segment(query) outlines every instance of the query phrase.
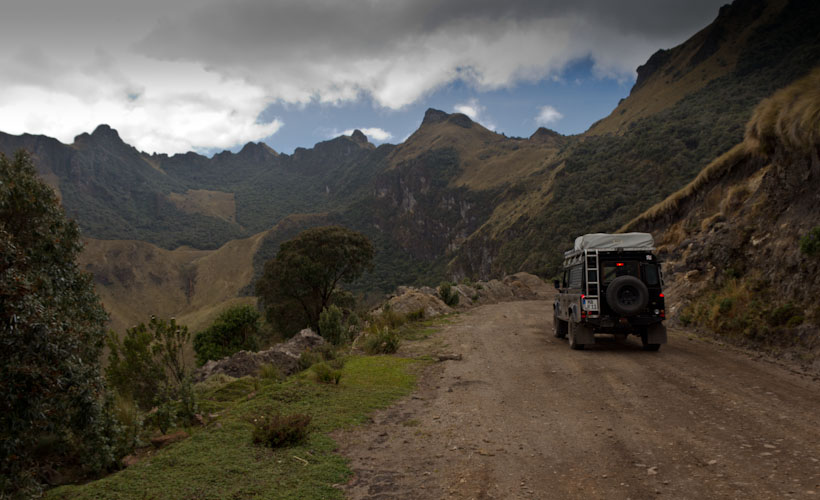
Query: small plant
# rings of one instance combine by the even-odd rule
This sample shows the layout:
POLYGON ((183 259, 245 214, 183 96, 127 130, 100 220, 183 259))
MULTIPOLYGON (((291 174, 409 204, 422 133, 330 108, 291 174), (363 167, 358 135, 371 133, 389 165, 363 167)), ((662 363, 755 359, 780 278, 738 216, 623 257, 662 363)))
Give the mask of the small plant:
POLYGON ((323 361, 323 357, 321 353, 309 350, 305 350, 300 356, 298 361, 298 365, 300 370, 304 370, 308 369, 315 364, 319 363, 323 361))
POLYGON ((794 316, 802 316, 801 311, 793 304, 789 302, 776 308, 768 313, 766 317, 767 323, 771 326, 779 326, 786 325, 794 316))
POLYGON ((325 362, 315 364, 310 368, 315 373, 317 381, 328 384, 333 384, 338 385, 342 375, 342 371, 339 369, 335 369, 325 362))
POLYGON ((178 390, 179 402, 176 415, 182 422, 192 423, 196 420, 196 416, 199 412, 199 408, 191 379, 186 377, 182 382, 178 390))
POLYGON ((263 379, 273 380, 277 381, 283 379, 282 373, 276 365, 270 364, 264 364, 259 367, 258 372, 258 376, 263 379))
POLYGON ((414 322, 423 320, 425 316, 425 312, 424 308, 419 308, 418 310, 409 312, 406 316, 406 320, 414 322))
POLYGON ((400 342, 400 340, 397 334, 388 328, 385 328, 374 333, 370 333, 364 340, 363 345, 364 351, 371 355, 378 354, 391 354, 397 352, 400 342))
POLYGON ((252 438, 254 444, 261 444, 271 448, 283 447, 297 444, 306 438, 309 432, 309 425, 311 421, 311 416, 306 414, 295 414, 283 416, 283 415, 276 414, 268 417, 262 416, 253 419, 252 423, 254 427, 252 438))
POLYGON ((442 282, 438 289, 439 294, 441 298, 444 303, 451 307, 458 305, 459 301, 459 297, 458 292, 454 292, 452 288, 452 284, 448 282, 442 282))
POLYGON ((320 335, 329 342, 335 345, 339 345, 345 342, 347 338, 343 322, 343 314, 341 309, 334 304, 322 310, 318 323, 320 335))
POLYGON ((816 226, 800 239, 800 251, 804 254, 813 257, 820 256, 820 226, 816 226))
POLYGON ((720 301, 718 309, 719 313, 724 314, 728 313, 732 309, 734 302, 732 298, 724 298, 720 301))

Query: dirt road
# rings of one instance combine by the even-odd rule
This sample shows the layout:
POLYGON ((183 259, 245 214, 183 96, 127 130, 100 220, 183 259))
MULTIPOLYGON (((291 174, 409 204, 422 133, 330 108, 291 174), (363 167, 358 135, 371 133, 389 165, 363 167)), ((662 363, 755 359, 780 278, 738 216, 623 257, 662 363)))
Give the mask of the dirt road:
POLYGON ((542 300, 482 306, 465 313, 422 344, 406 348, 461 354, 464 359, 439 362, 425 369, 416 393, 375 416, 371 425, 336 435, 342 453, 351 458, 355 475, 344 488, 353 499, 513 499, 662 498, 685 499, 740 498, 820 498, 820 382, 677 331, 670 332, 670 342, 657 353, 643 352, 634 336, 622 343, 607 339, 586 351, 571 351, 565 342, 551 337, 551 304, 542 300))

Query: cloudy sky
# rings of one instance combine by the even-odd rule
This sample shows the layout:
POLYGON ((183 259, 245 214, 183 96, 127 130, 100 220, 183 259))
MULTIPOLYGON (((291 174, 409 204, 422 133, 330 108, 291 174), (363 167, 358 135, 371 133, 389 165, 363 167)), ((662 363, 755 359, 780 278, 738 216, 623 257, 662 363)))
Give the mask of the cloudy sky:
POLYGON ((236 148, 249 141, 263 141, 282 153, 361 128, 373 143, 399 143, 417 128, 427 107, 466 114, 487 127, 511 136, 529 136, 541 125, 565 134, 580 133, 609 112, 634 84, 635 69, 658 49, 676 46, 713 20, 722 1, 708 0, 343 0, 3 0, 0 35, 0 132, 46 134, 71 144, 75 135, 91 131, 100 123, 110 124, 129 143, 146 152, 177 153, 192 150, 207 153, 236 148))

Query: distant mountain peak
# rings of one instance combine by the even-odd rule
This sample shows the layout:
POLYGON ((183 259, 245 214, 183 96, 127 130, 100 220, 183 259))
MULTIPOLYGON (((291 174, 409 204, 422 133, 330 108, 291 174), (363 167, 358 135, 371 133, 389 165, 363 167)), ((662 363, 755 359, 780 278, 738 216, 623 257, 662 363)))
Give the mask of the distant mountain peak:
POLYGON ((448 122, 463 128, 471 128, 474 123, 467 115, 460 113, 449 114, 443 111, 432 108, 429 108, 425 113, 421 126, 430 125, 437 123, 448 122))
POLYGON ((351 135, 351 138, 355 141, 359 143, 364 144, 368 143, 368 140, 366 136, 363 132, 358 129, 355 129, 351 135))
POLYGON ((86 144, 90 143, 103 144, 126 145, 119 135, 118 132, 107 124, 99 124, 91 134, 85 133, 79 135, 75 137, 74 142, 76 144, 86 144))
POLYGON ((544 127, 540 127, 530 136, 530 140, 542 142, 550 142, 563 137, 562 134, 550 129, 544 127))
POLYGON ((425 113, 421 126, 429 125, 446 121, 449 116, 449 114, 443 111, 432 108, 429 108, 425 113))

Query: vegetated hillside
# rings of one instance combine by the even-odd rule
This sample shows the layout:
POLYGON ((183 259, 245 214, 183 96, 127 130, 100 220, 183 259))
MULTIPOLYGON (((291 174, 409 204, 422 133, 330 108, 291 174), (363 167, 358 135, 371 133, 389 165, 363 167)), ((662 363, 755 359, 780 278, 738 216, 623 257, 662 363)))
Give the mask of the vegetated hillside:
POLYGON ((779 353, 786 353, 820 371, 820 309, 817 298, 820 293, 820 71, 820 67, 810 75, 779 91, 759 105, 747 125, 744 141, 706 167, 692 183, 629 223, 622 229, 654 232, 665 265, 671 316, 685 325, 693 324, 730 339, 779 353))
POLYGON ((93 274, 97 292, 111 317, 110 327, 118 332, 124 332, 126 328, 149 320, 152 314, 162 318, 176 317, 181 324, 186 324, 194 332, 208 325, 221 310, 236 302, 255 302, 251 297, 242 297, 241 291, 250 284, 254 275, 254 260, 264 240, 287 240, 305 227, 320 224, 324 216, 289 216, 271 229, 243 239, 233 240, 215 250, 199 250, 188 247, 167 250, 150 243, 134 240, 111 240, 85 239, 85 248, 78 261, 82 269, 93 274))
POLYGON ((670 51, 670 57, 654 56, 643 70, 632 94, 605 122, 610 123, 630 106, 643 105, 642 111, 615 126, 593 127, 589 133, 572 138, 549 165, 525 178, 505 194, 513 201, 496 209, 486 225, 469 237, 448 267, 455 276, 489 276, 524 270, 549 276, 555 273, 562 253, 579 233, 613 231, 694 178, 703 167, 742 140, 744 126, 757 102, 809 72, 820 57, 820 34, 815 25, 820 16, 820 3, 807 1, 771 2, 739 0, 722 9, 717 21, 691 39, 670 51), (650 107, 652 93, 663 93, 662 88, 681 95, 674 99, 660 98, 664 106, 650 107), (737 54, 723 68, 718 62, 727 53, 737 54), (698 85, 679 84, 697 79, 698 85), (717 63, 721 71, 711 72, 717 63))
POLYGON ((201 249, 214 249, 231 240, 252 235, 270 228, 283 218, 294 213, 310 213, 340 206, 358 193, 389 150, 389 146, 377 149, 359 132, 317 144, 312 150, 298 149, 291 155, 280 155, 264 145, 249 143, 239 153, 224 152, 209 158, 193 153, 171 156, 142 154, 121 140, 117 132, 102 124, 91 134, 80 134, 70 146, 48 137, 28 135, 16 136, 0 133, 0 152, 10 155, 19 149, 26 149, 33 154, 40 173, 59 193, 68 215, 77 220, 85 236, 101 239, 126 239, 146 241, 167 249, 185 245, 201 249))

